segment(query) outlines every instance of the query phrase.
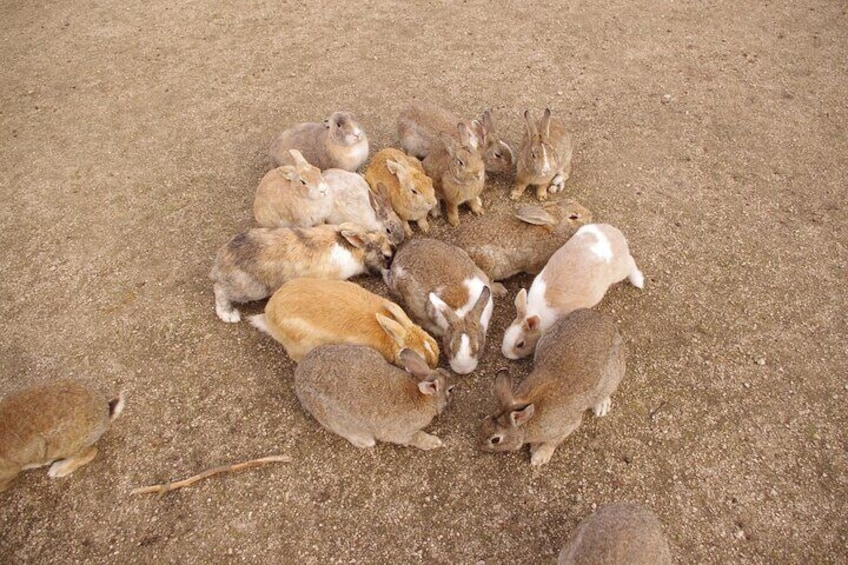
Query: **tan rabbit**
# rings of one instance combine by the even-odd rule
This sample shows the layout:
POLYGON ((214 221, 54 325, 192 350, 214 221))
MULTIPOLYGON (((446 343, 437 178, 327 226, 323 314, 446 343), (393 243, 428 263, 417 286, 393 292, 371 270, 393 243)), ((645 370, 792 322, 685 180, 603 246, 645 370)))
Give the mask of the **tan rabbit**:
POLYGON ((268 172, 263 178, 258 186, 253 206, 255 219, 261 227, 308 227, 324 223, 332 209, 332 199, 327 185, 319 169, 306 161, 298 150, 290 150, 296 164, 281 166, 268 172))
POLYGON ((539 342, 535 353, 533 372, 513 391, 507 371, 498 373, 495 386, 499 409, 482 423, 479 446, 486 451, 514 451, 530 443, 531 464, 537 466, 546 464, 559 444, 579 426, 584 410, 592 408, 596 416, 605 416, 610 407, 612 395, 625 373, 625 349, 623 341, 611 317, 588 309, 578 309, 555 323, 539 342))
POLYGON ((516 184, 510 195, 513 200, 519 199, 529 184, 537 186, 537 198, 542 201, 546 200, 549 192, 554 193, 561 192, 570 175, 573 146, 571 138, 560 120, 552 117, 550 109, 546 109, 538 124, 534 123, 528 109, 524 113, 526 129, 518 154, 516 184))
POLYGON ((515 297, 516 317, 504 334, 502 352, 507 358, 516 359, 528 356, 532 353, 539 338, 556 320, 576 309, 593 307, 601 301, 610 286, 626 278, 636 287, 641 289, 644 285, 644 277, 630 254, 626 239, 618 229, 606 224, 589 224, 581 227, 560 249, 555 252, 539 275, 535 277, 529 291, 521 289, 515 297))
POLYGON ((412 317, 434 336, 442 338, 442 348, 449 360, 452 370, 460 374, 467 374, 475 370, 484 349, 487 330, 494 310, 489 278, 478 268, 463 250, 438 240, 427 238, 408 240, 397 253, 390 270, 384 272, 384 280, 391 291, 401 297, 412 317))
POLYGON ((388 198, 393 209, 402 220, 405 233, 407 237, 413 236, 409 221, 415 221, 422 232, 429 232, 428 214, 437 204, 432 179, 425 174, 422 164, 415 157, 409 156, 395 148, 387 148, 380 151, 370 160, 364 175, 373 192, 388 198))
POLYGON ((521 273, 538 274, 553 254, 582 226, 592 221, 592 213, 574 200, 562 200, 520 207, 514 213, 506 212, 488 214, 472 223, 463 224, 456 229, 454 240, 488 276, 493 281, 500 281, 521 273))
POLYGON ((210 275, 213 285, 217 315, 222 321, 233 323, 240 321, 240 312, 232 306, 232 302, 247 302, 267 298, 287 281, 300 277, 346 279, 369 271, 378 273, 390 263, 394 250, 384 231, 366 231, 356 224, 346 223, 339 226, 325 225, 308 228, 255 228, 237 235, 219 249, 210 275))
POLYGON ((329 188, 332 201, 332 208, 326 220, 328 224, 342 224, 348 222, 357 224, 370 231, 384 231, 392 244, 397 245, 403 241, 405 234, 403 222, 394 211, 387 196, 372 192, 368 184, 361 175, 339 169, 329 169, 323 172, 323 176, 329 188))
POLYGON ((492 116, 491 109, 486 108, 483 113, 481 119, 483 136, 481 146, 482 155, 485 165, 486 171, 495 174, 502 174, 512 172, 515 168, 515 154, 511 147, 499 134, 494 124, 492 116))
POLYGON ((311 349, 324 344, 361 344, 375 349, 389 362, 403 366, 400 354, 401 349, 411 349, 424 358, 429 366, 434 367, 438 364, 439 348, 435 340, 421 328, 413 323, 398 305, 346 280, 304 279, 293 279, 281 287, 267 303, 264 314, 251 317, 251 323, 281 343, 293 360, 300 361, 311 349))
MULTIPOLYGON (((446 133, 440 133, 439 137, 442 143, 432 149, 423 162, 424 170, 432 178, 436 197, 445 203, 448 222, 455 227, 460 223, 458 207, 465 202, 474 214, 481 216, 484 212, 481 196, 485 185, 485 168, 478 150, 467 143, 460 143, 446 133)), ((460 139, 469 139, 473 137, 465 123, 460 123, 457 128, 460 139)), ((430 215, 437 216, 441 213, 438 205, 431 210, 430 215)))
POLYGON ((0 492, 5 491, 20 471, 52 464, 48 472, 49 477, 65 477, 92 460, 98 452, 94 444, 109 428, 110 422, 120 415, 124 407, 123 395, 109 402, 97 392, 77 382, 70 380, 63 380, 43 385, 33 386, 3 399, 0 403, 0 492))
POLYGON ((428 450, 442 446, 442 440, 421 430, 447 406, 454 385, 448 372, 442 369, 431 369, 421 357, 410 349, 402 349, 398 355, 406 371, 387 363, 377 351, 361 345, 322 345, 310 351, 295 369, 294 382, 295 393, 302 406, 326 429, 343 437, 356 447, 372 448, 378 440, 428 450))
POLYGON ((635 504, 617 502, 601 506, 591 515, 580 522, 569 542, 561 550, 558 560, 558 565, 672 565, 672 560, 668 541, 663 531, 662 524, 654 513, 635 504))
POLYGON ((307 160, 321 170, 333 168, 355 171, 367 161, 369 150, 368 140, 363 128, 349 112, 335 112, 321 123, 313 122, 298 124, 284 131, 275 138, 269 149, 269 156, 273 166, 292 164, 290 149, 298 149, 307 160))

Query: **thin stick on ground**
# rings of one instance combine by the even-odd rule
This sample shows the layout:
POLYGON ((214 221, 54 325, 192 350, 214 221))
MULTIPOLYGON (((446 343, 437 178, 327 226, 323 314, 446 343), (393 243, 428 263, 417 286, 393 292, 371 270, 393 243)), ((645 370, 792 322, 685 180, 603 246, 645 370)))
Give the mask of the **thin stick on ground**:
POLYGON ((210 477, 217 474, 228 472, 234 472, 275 462, 291 462, 291 457, 286 455, 280 455, 278 456, 271 456, 255 459, 240 463, 215 467, 204 471, 188 478, 174 482, 158 484, 145 487, 140 487, 132 490, 130 494, 147 494, 154 493, 163 494, 170 491, 189 486, 199 481, 210 477))

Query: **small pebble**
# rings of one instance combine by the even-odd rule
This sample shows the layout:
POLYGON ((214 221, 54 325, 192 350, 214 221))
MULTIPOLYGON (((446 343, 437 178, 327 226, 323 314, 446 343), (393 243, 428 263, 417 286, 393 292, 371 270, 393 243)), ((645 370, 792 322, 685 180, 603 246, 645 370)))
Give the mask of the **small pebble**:
POLYGON ((766 363, 766 359, 764 358, 759 358, 756 360, 756 364, 760 366, 764 366, 766 363))
POLYGON ((661 99, 661 103, 666 104, 670 103, 672 100, 672 95, 670 94, 664 94, 661 99))

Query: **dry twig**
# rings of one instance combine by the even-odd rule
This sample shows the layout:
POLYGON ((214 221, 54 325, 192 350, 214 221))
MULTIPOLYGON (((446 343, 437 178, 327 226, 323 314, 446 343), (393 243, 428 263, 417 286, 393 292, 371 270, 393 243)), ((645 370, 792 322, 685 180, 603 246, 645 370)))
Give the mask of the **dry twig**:
POLYGON ((163 494, 170 491, 189 486, 199 481, 217 474, 228 472, 233 472, 274 462, 291 462, 291 457, 286 455, 270 456, 230 465, 226 465, 212 468, 190 477, 173 483, 166 483, 137 488, 132 490, 130 494, 147 494, 154 493, 163 494))

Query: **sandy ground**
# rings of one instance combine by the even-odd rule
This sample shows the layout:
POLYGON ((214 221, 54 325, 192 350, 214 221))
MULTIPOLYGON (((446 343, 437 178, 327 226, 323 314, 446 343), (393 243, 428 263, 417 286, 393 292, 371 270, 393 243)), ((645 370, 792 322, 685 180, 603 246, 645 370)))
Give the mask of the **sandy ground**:
MULTIPOLYGON (((108 393, 126 389, 128 409, 99 444, 100 456, 69 478, 51 481, 42 470, 26 472, 0 499, 0 561, 7 563, 551 563, 577 522, 605 501, 628 500, 648 506, 661 518, 678 563, 836 563, 848 560, 848 438, 846 434, 846 185, 848 181, 848 16, 844 2, 579 1, 575 2, 363 2, 357 3, 71 2, 48 6, 6 1, 0 8, 0 195, 0 313, 0 395, 53 378, 73 376, 108 393), (433 100, 471 118, 490 105, 508 139, 518 145, 523 110, 550 107, 568 123, 576 141, 573 174, 565 192, 626 233, 648 283, 644 292, 625 284, 613 288, 598 309, 615 315, 630 350, 629 369, 606 418, 589 416, 544 468, 530 468, 528 453, 485 455, 473 446, 479 421, 494 405, 491 384, 497 368, 507 363, 516 379, 528 374, 530 363, 503 360, 497 345, 513 314, 512 297, 530 278, 509 280, 510 297, 498 302, 481 370, 463 379, 452 406, 428 428, 445 440, 447 448, 433 452, 387 445, 361 451, 322 429, 299 406, 292 392, 293 364, 277 344, 245 323, 227 326, 215 317, 208 272, 216 248, 252 223, 250 203, 266 167, 265 148, 277 132, 296 122, 318 120, 338 108, 353 111, 365 125, 374 149, 394 144, 397 113, 411 99, 433 100), (289 454, 294 461, 218 477, 161 497, 129 495, 132 487, 181 478, 209 467, 271 454, 289 454)), ((483 199, 491 209, 507 209, 511 177, 492 178, 483 199)))

